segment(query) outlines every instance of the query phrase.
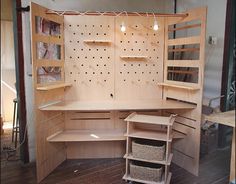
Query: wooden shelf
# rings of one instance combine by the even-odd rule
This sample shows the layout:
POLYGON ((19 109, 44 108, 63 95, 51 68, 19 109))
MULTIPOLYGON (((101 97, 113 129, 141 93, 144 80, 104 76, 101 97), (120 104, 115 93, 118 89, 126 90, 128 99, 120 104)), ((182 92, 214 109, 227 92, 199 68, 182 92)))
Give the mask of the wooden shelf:
POLYGON ((184 89, 191 90, 198 90, 201 89, 197 87, 193 87, 187 86, 177 85, 165 83, 158 83, 159 86, 169 87, 176 88, 184 89))
POLYGON ((132 113, 132 114, 128 116, 125 120, 125 121, 134 122, 149 124, 162 125, 164 125, 169 126, 173 124, 173 120, 171 123, 170 121, 170 117, 157 116, 147 115, 141 115, 136 113, 132 113))
POLYGON ((125 136, 127 137, 138 138, 154 140, 165 141, 171 142, 172 141, 172 137, 173 137, 171 134, 169 139, 167 139, 167 133, 165 132, 149 130, 135 129, 134 128, 133 132, 132 132, 128 134, 126 132, 125 136))
POLYGON ((136 59, 134 60, 139 59, 144 60, 148 58, 148 56, 120 56, 121 59, 136 59))
POLYGON ((67 101, 49 105, 39 107, 40 110, 47 111, 90 111, 117 110, 156 110, 163 109, 161 110, 168 109, 192 109, 196 108, 196 105, 194 105, 182 102, 171 100, 140 100, 136 101, 67 101))
POLYGON ((70 83, 64 83, 60 84, 55 84, 44 86, 38 87, 35 89, 42 91, 46 91, 54 89, 63 88, 72 86, 72 84, 70 83))
POLYGON ((149 181, 137 179, 131 178, 130 175, 126 175, 126 173, 123 177, 124 180, 132 181, 142 183, 149 184, 169 184, 171 179, 172 173, 169 172, 167 179, 167 182, 165 183, 164 180, 160 182, 149 181))
POLYGON ((172 152, 169 156, 168 160, 167 161, 165 160, 161 161, 151 160, 141 159, 133 157, 132 153, 128 154, 127 156, 127 154, 123 157, 130 160, 132 160, 141 161, 146 162, 165 165, 170 165, 173 157, 173 156, 172 152))
POLYGON ((111 43, 111 40, 84 40, 84 43, 107 43, 105 44, 111 43))
POLYGON ((119 130, 64 130, 66 131, 61 131, 56 133, 52 135, 47 138, 47 141, 52 142, 76 142, 95 141, 119 141, 126 140, 126 139, 123 134, 125 133, 119 130))

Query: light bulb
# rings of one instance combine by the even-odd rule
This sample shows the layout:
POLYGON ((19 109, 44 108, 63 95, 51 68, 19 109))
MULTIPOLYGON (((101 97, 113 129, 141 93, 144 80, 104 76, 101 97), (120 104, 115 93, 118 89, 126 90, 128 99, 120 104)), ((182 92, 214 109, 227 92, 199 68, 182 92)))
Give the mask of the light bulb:
POLYGON ((154 23, 153 30, 157 31, 159 28, 157 21, 155 19, 154 23))
POLYGON ((124 22, 122 22, 121 29, 122 32, 125 32, 126 30, 126 28, 124 22))

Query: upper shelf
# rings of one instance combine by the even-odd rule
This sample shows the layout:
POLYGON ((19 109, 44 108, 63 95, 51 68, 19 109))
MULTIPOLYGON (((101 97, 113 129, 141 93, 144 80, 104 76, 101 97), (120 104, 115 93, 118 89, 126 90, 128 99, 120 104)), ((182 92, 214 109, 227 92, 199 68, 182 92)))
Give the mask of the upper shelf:
POLYGON ((126 121, 142 123, 152 124, 161 125, 171 125, 173 124, 173 120, 172 122, 170 117, 159 116, 145 115, 144 115, 133 113, 132 114, 128 116, 125 120, 126 121))
POLYGON ((131 59, 135 60, 139 59, 140 60, 145 60, 149 57, 147 56, 120 56, 121 59, 130 59, 131 61, 131 59))
POLYGON ((35 89, 42 91, 48 91, 49 90, 61 88, 73 86, 72 85, 71 83, 62 83, 60 84, 55 84, 49 85, 38 87, 35 89))
POLYGON ((85 43, 107 43, 105 44, 111 43, 111 40, 84 40, 85 43))
POLYGON ((193 87, 187 86, 179 85, 164 83, 158 83, 159 87, 160 86, 170 87, 184 89, 191 90, 195 91, 193 90, 198 90, 201 89, 197 87, 193 87))
POLYGON ((64 130, 66 131, 61 131, 56 133, 52 135, 47 138, 47 141, 52 142, 75 142, 94 141, 115 141, 124 140, 126 139, 123 134, 125 133, 120 130, 64 130))
POLYGON ((169 109, 192 109, 196 108, 196 105, 186 103, 172 100, 163 100, 159 99, 161 100, 149 100, 129 101, 68 101, 56 103, 39 107, 40 110, 47 111, 95 111, 114 110, 148 110, 169 109))

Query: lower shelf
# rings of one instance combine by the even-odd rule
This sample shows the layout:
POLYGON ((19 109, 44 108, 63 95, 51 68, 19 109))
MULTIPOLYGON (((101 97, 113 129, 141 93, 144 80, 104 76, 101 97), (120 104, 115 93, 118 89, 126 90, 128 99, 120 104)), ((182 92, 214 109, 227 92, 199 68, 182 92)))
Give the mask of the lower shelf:
POLYGON ((141 159, 133 157, 132 153, 128 154, 127 156, 127 154, 123 157, 130 160, 135 160, 140 161, 152 163, 166 165, 170 165, 171 163, 172 157, 173 159, 173 155, 172 152, 169 156, 169 157, 167 161, 165 160, 161 161, 151 160, 141 159))
POLYGON ((130 175, 124 175, 123 178, 125 180, 137 182, 146 184, 169 184, 171 179, 172 173, 169 173, 167 179, 166 183, 164 181, 160 182, 148 181, 137 179, 131 178, 130 175))
POLYGON ((124 136, 124 132, 120 130, 67 130, 63 131, 60 131, 52 135, 47 138, 47 141, 52 142, 76 142, 95 141, 117 141, 126 140, 126 138, 124 136))

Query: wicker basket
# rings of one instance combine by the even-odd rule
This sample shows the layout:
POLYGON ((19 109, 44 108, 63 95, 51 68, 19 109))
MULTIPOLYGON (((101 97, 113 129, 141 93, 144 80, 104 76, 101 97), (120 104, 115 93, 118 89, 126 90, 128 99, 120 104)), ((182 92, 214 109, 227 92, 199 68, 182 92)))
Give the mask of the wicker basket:
POLYGON ((132 162, 134 163, 130 163, 130 176, 131 178, 143 180, 148 181, 161 182, 162 180, 162 176, 163 170, 161 165, 156 165, 158 164, 153 165, 153 164, 137 162, 132 162))
POLYGON ((151 160, 155 160, 159 161, 164 160, 165 152, 165 145, 164 143, 160 141, 143 140, 139 139, 141 140, 136 140, 132 141, 132 151, 133 157, 141 159, 151 160))

